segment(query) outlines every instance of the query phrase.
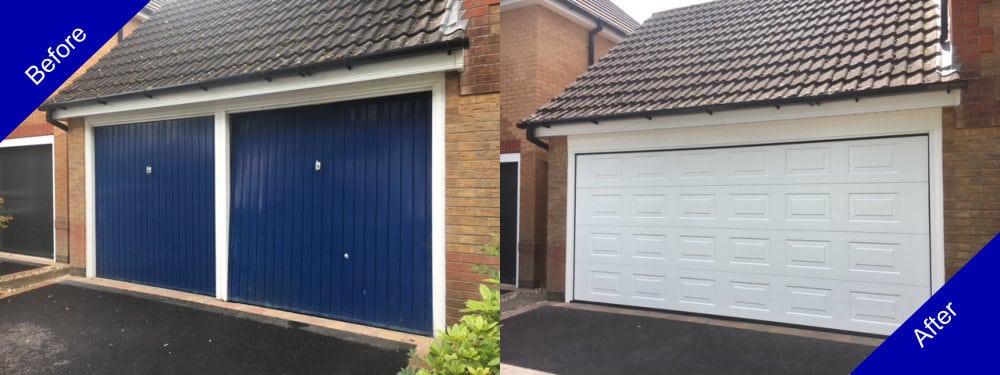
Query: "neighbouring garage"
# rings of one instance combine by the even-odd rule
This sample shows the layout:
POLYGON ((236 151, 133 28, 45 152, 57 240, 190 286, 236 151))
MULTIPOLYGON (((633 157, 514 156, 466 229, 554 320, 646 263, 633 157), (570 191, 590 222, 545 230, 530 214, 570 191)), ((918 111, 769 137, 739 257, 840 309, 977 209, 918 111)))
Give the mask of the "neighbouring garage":
POLYGON ((210 295, 215 292, 214 183, 213 117, 202 117, 163 121, 94 127, 94 160, 97 276, 210 295))
POLYGON ((931 294, 930 218, 928 136, 912 136, 715 148, 587 154, 576 154, 574 299, 595 302, 692 312, 881 334, 891 332, 931 294))
POLYGON ((231 115, 231 197, 229 275, 229 296, 231 300, 426 334, 432 332, 431 273, 431 128, 431 94, 424 93, 231 115))
POLYGON ((47 258, 53 258, 53 164, 51 144, 0 148, 0 196, 5 202, 0 211, 0 215, 10 215, 15 219, 8 224, 8 228, 0 231, 0 251, 47 258))

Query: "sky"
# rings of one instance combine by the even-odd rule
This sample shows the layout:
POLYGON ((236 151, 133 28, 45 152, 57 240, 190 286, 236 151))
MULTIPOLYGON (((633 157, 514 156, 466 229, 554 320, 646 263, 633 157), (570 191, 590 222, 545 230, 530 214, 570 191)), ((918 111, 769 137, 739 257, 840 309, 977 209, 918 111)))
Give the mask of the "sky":
POLYGON ((710 0, 611 0, 617 5, 638 21, 641 23, 651 16, 653 13, 664 10, 681 7, 706 2, 710 0))

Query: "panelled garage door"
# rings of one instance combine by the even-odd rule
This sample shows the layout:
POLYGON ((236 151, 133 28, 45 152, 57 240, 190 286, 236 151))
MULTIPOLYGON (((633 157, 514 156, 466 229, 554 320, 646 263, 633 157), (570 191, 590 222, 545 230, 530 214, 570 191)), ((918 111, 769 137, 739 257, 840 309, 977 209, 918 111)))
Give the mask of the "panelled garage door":
POLYGON ((96 127, 93 132, 94 141, 97 275, 103 277, 211 295, 215 292, 213 117, 96 127))
POLYGON ((579 300, 684 311, 883 334, 890 333, 930 296, 930 257, 928 172, 928 141, 924 136, 690 150, 577 155, 574 298, 579 300))
POLYGON ((6 201, 0 211, 0 215, 9 215, 14 218, 5 230, 0 231, 0 251, 50 258, 53 256, 53 180, 52 145, 35 145, 0 149, 0 197, 6 201))
POLYGON ((430 193, 430 93, 234 115, 231 119, 232 155, 230 265, 230 296, 232 300, 427 334, 432 330, 431 292, 430 193))

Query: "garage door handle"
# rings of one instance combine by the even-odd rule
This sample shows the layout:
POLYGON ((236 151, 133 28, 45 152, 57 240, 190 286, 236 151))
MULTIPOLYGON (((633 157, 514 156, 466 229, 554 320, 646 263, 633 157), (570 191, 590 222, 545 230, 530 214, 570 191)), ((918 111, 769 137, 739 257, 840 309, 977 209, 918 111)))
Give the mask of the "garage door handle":
POLYGON ((151 175, 152 173, 152 167, 147 165, 146 168, 146 173, 147 175, 151 175))
POLYGON ((322 167, 322 165, 320 161, 318 160, 316 160, 314 165, 315 171, 320 171, 322 167))
POLYGON ((348 260, 350 259, 350 255, 348 253, 344 253, 344 259, 348 260))

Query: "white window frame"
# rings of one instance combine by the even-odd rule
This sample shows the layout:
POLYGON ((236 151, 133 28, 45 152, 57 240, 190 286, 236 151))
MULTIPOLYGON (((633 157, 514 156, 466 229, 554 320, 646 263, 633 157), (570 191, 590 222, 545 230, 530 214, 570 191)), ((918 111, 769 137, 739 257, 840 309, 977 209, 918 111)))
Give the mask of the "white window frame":
POLYGON ((500 155, 500 163, 517 163, 517 193, 516 191, 517 198, 516 202, 517 208, 517 220, 515 224, 517 233, 515 237, 515 253, 516 257, 515 264, 515 287, 519 287, 520 275, 520 250, 519 246, 520 240, 520 228, 521 220, 520 220, 522 211, 520 206, 521 202, 521 175, 522 169, 520 153, 505 153, 500 155))

